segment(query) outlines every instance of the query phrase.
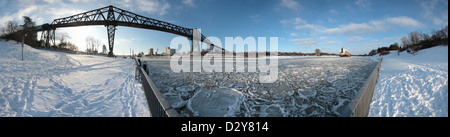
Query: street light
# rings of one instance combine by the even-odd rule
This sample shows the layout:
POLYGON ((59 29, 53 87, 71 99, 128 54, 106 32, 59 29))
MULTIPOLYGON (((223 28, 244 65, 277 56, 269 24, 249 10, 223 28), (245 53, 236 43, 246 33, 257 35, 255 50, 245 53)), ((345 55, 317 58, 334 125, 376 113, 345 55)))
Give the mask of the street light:
POLYGON ((26 33, 22 38, 22 56, 21 60, 23 61, 23 53, 24 43, 24 39, 27 35, 26 33))

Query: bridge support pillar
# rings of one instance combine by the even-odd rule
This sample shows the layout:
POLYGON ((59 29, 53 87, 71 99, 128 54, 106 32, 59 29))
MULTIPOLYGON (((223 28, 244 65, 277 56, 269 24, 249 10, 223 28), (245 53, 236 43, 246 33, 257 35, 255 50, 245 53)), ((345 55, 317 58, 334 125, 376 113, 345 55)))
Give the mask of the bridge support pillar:
POLYGON ((214 46, 210 45, 208 51, 209 52, 214 52, 213 49, 214 51, 214 46))
POLYGON ((201 53, 200 42, 196 40, 191 40, 191 51, 190 49, 191 54, 195 54, 198 55, 196 54, 200 55, 201 53))
POLYGON ((55 30, 57 29, 48 29, 50 30, 46 30, 42 31, 41 37, 42 45, 40 46, 43 46, 47 48, 51 48, 49 47, 57 45, 55 43, 55 30))
POLYGON ((114 41, 116 26, 112 25, 107 25, 108 42, 109 46, 109 50, 108 57, 114 57, 113 49, 114 47, 114 41))
POLYGON ((193 29, 193 38, 191 40, 191 54, 196 54, 200 55, 201 53, 201 45, 200 47, 201 42, 200 44, 201 38, 201 33, 199 29, 193 29))
POLYGON ((114 41, 116 26, 118 24, 114 23, 116 22, 115 18, 114 7, 112 6, 108 6, 108 12, 107 21, 110 22, 106 25, 107 29, 108 38, 109 50, 108 57, 114 57, 113 49, 114 47, 114 41))

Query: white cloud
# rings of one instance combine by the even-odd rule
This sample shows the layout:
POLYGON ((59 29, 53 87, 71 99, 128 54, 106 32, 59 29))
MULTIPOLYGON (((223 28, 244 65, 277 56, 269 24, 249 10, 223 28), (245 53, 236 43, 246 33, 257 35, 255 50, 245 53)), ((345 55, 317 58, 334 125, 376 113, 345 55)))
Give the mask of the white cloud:
POLYGON ((121 39, 116 39, 114 40, 116 45, 121 45, 128 44, 132 43, 132 40, 128 39, 120 38, 121 39))
POLYGON ((298 10, 301 6, 297 1, 291 0, 281 0, 281 1, 280 5, 285 8, 287 8, 293 10, 298 10))
POLYGON ((448 24, 448 4, 444 4, 444 2, 447 0, 440 1, 442 0, 428 0, 426 1, 421 1, 420 5, 422 9, 423 10, 421 15, 425 18, 430 20, 436 25, 443 25, 448 24), (441 10, 439 7, 440 6, 444 6, 447 5, 447 10, 438 11, 441 10))
POLYGON ((166 14, 170 8, 171 6, 167 1, 161 0, 125 0, 123 1, 116 1, 114 2, 120 6, 118 7, 122 7, 128 9, 132 9, 136 10, 150 14, 157 15, 161 16, 166 14))
POLYGON ((300 18, 296 17, 298 18, 294 18, 294 24, 307 23, 305 21, 300 18))
POLYGON ((318 45, 303 45, 299 47, 304 48, 312 48, 318 45))
POLYGON ((385 37, 382 39, 387 40, 399 40, 403 37, 401 36, 397 36, 395 37, 385 37))
POLYGON ((87 11, 76 9, 70 9, 65 7, 61 7, 59 8, 49 8, 46 10, 45 11, 46 14, 51 15, 51 18, 54 19, 59 18, 66 17, 74 15, 85 12, 87 11))
POLYGON ((315 39, 313 38, 306 38, 302 39, 292 39, 289 41, 296 43, 294 44, 305 45, 316 45, 317 43, 315 39))
POLYGON ((322 27, 323 29, 323 27, 319 25, 309 24, 301 24, 303 25, 299 25, 295 26, 295 29, 308 29, 314 31, 319 31, 322 27))
POLYGON ((42 0, 45 2, 52 4, 57 2, 61 2, 61 0, 42 0))
POLYGON ((298 17, 295 18, 291 19, 285 19, 280 21, 280 23, 285 25, 288 24, 293 24, 297 25, 298 24, 303 24, 307 22, 298 17))
POLYGON ((342 25, 338 26, 340 27, 330 28, 324 29, 323 32, 330 34, 359 34, 370 33, 374 32, 379 31, 378 26, 375 26, 369 25, 365 23, 358 24, 352 23, 344 25, 342 25))
POLYGON ((409 17, 406 17, 403 16, 399 17, 391 17, 381 20, 374 20, 367 23, 361 23, 357 24, 353 23, 342 25, 338 27, 332 28, 327 28, 321 31, 325 32, 323 33, 334 34, 349 34, 353 35, 362 34, 371 34, 380 32, 384 32, 394 27, 406 27, 417 28, 423 26, 421 25, 423 24, 416 20, 409 17))
POLYGON ((322 36, 317 39, 319 40, 324 40, 328 39, 328 37, 322 36))
POLYGON ((332 14, 338 14, 338 12, 336 10, 332 9, 331 8, 329 12, 332 14))
POLYGON ((194 0, 182 0, 182 3, 187 5, 191 7, 195 7, 194 0))
POLYGON ((340 42, 334 41, 327 41, 326 44, 338 44, 340 42))
POLYGON ((336 20, 329 17, 328 20, 330 22, 336 22, 336 20))
POLYGON ((139 6, 138 8, 142 11, 152 14, 157 14, 162 15, 166 14, 167 10, 170 8, 170 4, 166 2, 162 2, 155 0, 151 1, 143 0, 139 0, 137 1, 136 1, 139 6))
MULTIPOLYGON (((300 18, 288 19, 281 20, 280 23, 284 25, 294 25, 294 28, 298 30, 308 30, 314 33, 324 33, 336 35, 342 35, 340 34, 351 35, 370 34, 374 34, 380 32, 384 32, 389 30, 393 28, 401 27, 406 28, 419 28, 423 26, 422 23, 412 18, 404 16, 397 17, 389 17, 379 20, 372 20, 367 22, 359 23, 355 23, 343 24, 333 28, 328 28, 324 26, 316 24, 310 24, 304 20, 300 18)), ((336 21, 328 17, 329 22, 333 22, 336 21)))
POLYGON ((251 15, 250 18, 253 22, 257 23, 261 21, 261 16, 258 14, 254 15, 251 15))
MULTIPOLYGON (((91 1, 89 0, 41 0, 50 4, 66 4, 70 3, 68 4, 81 3, 85 3, 91 1)), ((25 1, 23 1, 28 3, 31 1, 27 0, 25 1)))
POLYGON ((89 0, 69 0, 70 2, 75 3, 85 3, 91 1, 89 0))
POLYGON ((352 42, 359 42, 363 40, 363 38, 358 36, 356 36, 349 38, 349 41, 352 42))
POLYGON ((296 26, 294 28, 298 30, 302 29, 306 29, 314 31, 319 31, 317 30, 325 28, 320 25, 309 24, 304 20, 298 17, 295 18, 287 20, 285 19, 286 20, 281 20, 280 23, 284 25, 291 24, 296 26))
POLYGON ((371 0, 358 0, 355 2, 355 6, 356 5, 361 8, 368 9, 370 9, 370 6, 373 4, 369 1, 371 0))
POLYGON ((315 38, 311 38, 295 39, 290 39, 290 41, 296 44, 300 45, 304 45, 315 46, 319 44, 318 41, 321 41, 329 39, 328 37, 322 36, 321 37, 315 38))
POLYGON ((295 33, 291 33, 290 36, 297 37, 299 36, 295 33))
POLYGON ((420 27, 421 25, 421 23, 420 22, 409 17, 406 17, 403 16, 399 17, 391 17, 386 19, 381 22, 386 24, 383 25, 387 24, 391 24, 404 27, 420 27))
MULTIPOLYGON (((37 9, 38 11, 38 6, 34 5, 28 7, 27 8, 21 9, 16 13, 11 15, 4 16, 1 18, 0 19, 0 24, 2 25, 6 23, 8 21, 14 20, 18 20, 23 18, 23 16, 31 16, 28 14, 35 12, 37 9)), ((23 23, 18 23, 21 24, 23 23)))
POLYGON ((289 23, 291 21, 287 20, 281 20, 280 23, 285 25, 289 23))

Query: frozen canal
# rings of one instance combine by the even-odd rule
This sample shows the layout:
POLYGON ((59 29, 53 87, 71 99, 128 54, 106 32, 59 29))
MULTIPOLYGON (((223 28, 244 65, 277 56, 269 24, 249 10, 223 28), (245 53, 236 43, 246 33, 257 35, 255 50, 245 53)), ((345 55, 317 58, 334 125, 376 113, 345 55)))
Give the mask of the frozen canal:
POLYGON ((149 76, 158 88, 177 111, 184 116, 220 116, 255 117, 284 117, 337 116, 342 108, 347 104, 360 88, 368 77, 371 71, 378 63, 364 57, 352 57, 348 58, 330 57, 281 57, 278 61, 278 80, 273 83, 258 83, 259 74, 254 72, 249 73, 233 72, 229 73, 225 72, 202 73, 196 72, 186 72, 176 73, 171 71, 170 64, 170 58, 147 58, 143 60, 148 61, 150 72, 149 76))

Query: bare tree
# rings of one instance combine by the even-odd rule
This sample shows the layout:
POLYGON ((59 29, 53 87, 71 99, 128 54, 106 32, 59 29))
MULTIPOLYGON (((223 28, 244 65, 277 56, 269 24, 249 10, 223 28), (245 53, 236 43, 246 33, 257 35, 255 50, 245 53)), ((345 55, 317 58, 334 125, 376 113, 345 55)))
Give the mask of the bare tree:
POLYGON ((409 43, 409 41, 408 37, 404 36, 403 36, 401 40, 402 40, 402 47, 404 48, 408 47, 409 43))
POLYGON ((389 50, 399 50, 399 48, 398 43, 395 43, 390 45, 389 50))
POLYGON ((5 26, 2 30, 3 35, 6 35, 11 34, 19 30, 19 26, 20 27, 16 21, 9 21, 5 23, 5 26))
POLYGON ((430 35, 426 33, 423 33, 421 37, 423 38, 423 41, 426 41, 431 39, 430 35))
POLYGON ((65 38, 63 35, 60 40, 60 43, 57 45, 59 49, 60 48, 65 49, 67 45, 67 41, 66 43, 65 38))
POLYGON ((421 38, 421 36, 419 32, 418 31, 414 31, 414 32, 409 33, 409 38, 411 42, 411 44, 418 44, 420 42, 421 38))
POLYGON ((369 56, 373 56, 373 55, 377 54, 377 50, 371 50, 373 51, 369 52, 369 56))
POLYGON ((444 36, 442 40, 443 43, 441 44, 446 45, 448 45, 448 25, 446 25, 442 30, 442 32, 444 36))
POLYGON ((321 54, 320 50, 319 49, 315 49, 315 54, 316 56, 320 56, 321 54))
POLYGON ((94 38, 90 36, 89 35, 86 39, 86 43, 87 49, 85 50, 89 53, 93 53, 94 54, 98 53, 98 48, 99 48, 101 44, 100 40, 94 38))
POLYGON ((443 29, 443 31, 445 35, 446 38, 448 38, 448 25, 446 25, 443 29))
POLYGON ((404 48, 408 47, 409 43, 409 39, 405 36, 404 35, 401 39, 402 43, 402 47, 404 48))
POLYGON ((66 50, 67 49, 71 51, 77 52, 78 51, 78 47, 74 44, 70 42, 67 42, 66 50))
POLYGON ((14 32, 17 32, 18 31, 20 27, 18 23, 15 21, 9 21, 7 22, 6 22, 4 26, 1 31, 2 31, 2 33, 1 37, 5 39, 12 40, 16 40, 18 43, 21 38, 21 35, 19 39, 19 35, 14 32))
POLYGON ((433 33, 433 36, 432 37, 436 39, 442 39, 448 37, 448 26, 444 27, 443 29, 436 31, 431 32, 433 33))

